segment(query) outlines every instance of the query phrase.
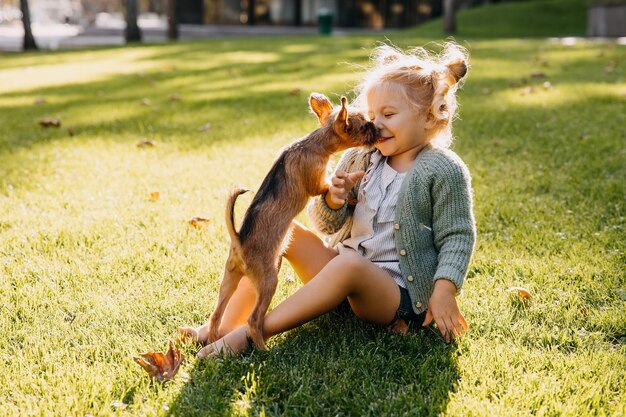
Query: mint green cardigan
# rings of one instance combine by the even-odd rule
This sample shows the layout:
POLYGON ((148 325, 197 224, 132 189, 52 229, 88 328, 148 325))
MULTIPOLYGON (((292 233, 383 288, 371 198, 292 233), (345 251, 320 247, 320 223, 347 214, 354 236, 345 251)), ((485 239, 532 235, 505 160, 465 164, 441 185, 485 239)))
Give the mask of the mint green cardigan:
MULTIPOLYGON (((429 145, 418 154, 400 189, 395 213, 394 232, 401 270, 412 302, 413 310, 418 314, 426 310, 436 279, 449 279, 461 290, 474 248, 476 230, 472 207, 471 177, 465 164, 453 151, 429 145)), ((327 235, 332 235, 329 244, 333 247, 350 236, 354 206, 346 202, 342 208, 335 210, 328 207, 323 196, 318 196, 310 203, 308 212, 315 228, 327 235)), ((356 148, 345 152, 336 168, 348 172, 367 169, 373 151, 356 148)), ((351 191, 349 201, 356 201, 360 181, 351 191)))

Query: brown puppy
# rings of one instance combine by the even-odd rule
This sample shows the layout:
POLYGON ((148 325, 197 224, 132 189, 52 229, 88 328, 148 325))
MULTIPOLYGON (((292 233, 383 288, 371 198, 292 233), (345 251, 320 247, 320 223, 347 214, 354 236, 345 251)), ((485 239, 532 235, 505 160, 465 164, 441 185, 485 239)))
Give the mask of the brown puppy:
POLYGON ((209 342, 218 340, 218 330, 225 308, 243 276, 247 276, 255 287, 257 294, 256 303, 248 319, 248 335, 260 349, 266 349, 262 331, 264 318, 277 286, 277 276, 284 247, 289 242, 291 222, 305 207, 309 198, 327 192, 328 188, 325 179, 327 165, 332 154, 352 147, 373 145, 378 136, 376 127, 361 114, 347 111, 345 97, 341 98, 342 107, 334 112, 333 105, 324 95, 313 93, 309 98, 310 108, 318 117, 321 127, 284 148, 266 176, 245 215, 239 233, 235 230, 233 214, 235 202, 238 196, 248 190, 237 188, 232 191, 226 206, 226 223, 231 239, 231 245, 223 276, 216 308, 209 320, 209 342))

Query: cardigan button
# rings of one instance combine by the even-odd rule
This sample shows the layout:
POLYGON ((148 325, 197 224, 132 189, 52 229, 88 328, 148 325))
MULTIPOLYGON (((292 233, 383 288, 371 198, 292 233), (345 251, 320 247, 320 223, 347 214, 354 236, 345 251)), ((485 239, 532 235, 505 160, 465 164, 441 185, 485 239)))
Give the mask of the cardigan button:
POLYGON ((406 256, 407 253, 405 249, 401 249, 403 250, 400 250, 400 255, 402 256, 406 256))
POLYGON ((420 309, 422 307, 422 303, 420 302, 418 302, 415 304, 416 308, 420 309))
POLYGON ((399 230, 400 228, 400 226, 397 222, 395 225, 394 223, 394 228, 395 230, 399 230))
POLYGON ((407 277, 407 281, 412 282, 414 279, 415 278, 411 275, 410 275, 408 276, 407 277))

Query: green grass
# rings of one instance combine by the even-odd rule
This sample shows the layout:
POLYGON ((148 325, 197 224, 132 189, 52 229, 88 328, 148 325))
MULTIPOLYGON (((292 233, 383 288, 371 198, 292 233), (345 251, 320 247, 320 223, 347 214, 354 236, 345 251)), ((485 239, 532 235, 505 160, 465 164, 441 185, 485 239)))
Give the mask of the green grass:
MULTIPOLYGON (((478 242, 460 304, 472 328, 458 345, 445 345, 433 330, 398 336, 334 312, 271 341, 268 352, 198 363, 193 345, 183 347, 187 359, 174 382, 155 384, 131 359, 139 352, 164 349, 179 325, 203 323, 213 307, 228 246, 222 218, 225 195, 234 184, 257 187, 280 147, 317 126, 305 103, 308 91, 320 91, 334 98, 350 90, 359 76, 355 68, 342 62, 366 63, 368 50, 381 38, 360 36, 337 38, 314 37, 230 40, 2 56, 0 66, 0 416, 9 415, 256 415, 567 416, 626 415, 626 358, 625 153, 626 48, 612 43, 580 43, 571 47, 543 40, 458 38, 470 47, 473 68, 462 92, 455 148, 473 173, 478 242), (510 295, 508 287, 528 287, 534 297, 525 304, 510 295), (212 219, 206 230, 191 229, 186 220, 196 214, 212 219), (36 123, 43 117, 61 117, 61 129, 44 129, 36 123), (137 148, 136 143, 147 139, 156 141, 155 148, 137 148), (161 192, 159 201, 149 201, 153 190, 161 192), (197 130, 210 122, 210 131, 197 130), (530 77, 539 70, 545 78, 530 77), (41 96, 47 103, 33 104, 41 96)), ((411 31, 389 36, 400 46, 425 44, 433 39, 411 31)), ((285 265, 275 302, 284 299, 299 286, 284 279, 293 273, 285 265)))
MULTIPOLYGON (((457 13, 457 38, 485 38, 494 39, 506 37, 522 37, 527 38, 569 36, 585 36, 587 0, 521 0, 517 1, 489 5, 461 10, 457 13)), ((415 29, 414 33, 419 36, 434 37, 439 37, 443 36, 441 20, 437 19, 428 22, 415 29)))

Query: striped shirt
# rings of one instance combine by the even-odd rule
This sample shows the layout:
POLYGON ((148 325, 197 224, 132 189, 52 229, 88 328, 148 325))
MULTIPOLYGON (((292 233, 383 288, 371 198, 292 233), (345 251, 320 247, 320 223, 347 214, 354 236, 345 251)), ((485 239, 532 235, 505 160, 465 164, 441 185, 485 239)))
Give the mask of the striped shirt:
POLYGON ((394 220, 397 197, 406 173, 399 173, 388 165, 387 158, 378 152, 374 152, 371 157, 369 166, 359 188, 357 205, 355 207, 351 233, 351 237, 343 241, 337 249, 341 252, 344 248, 351 248, 387 272, 399 286, 406 288, 406 284, 402 276, 394 235, 394 220))

